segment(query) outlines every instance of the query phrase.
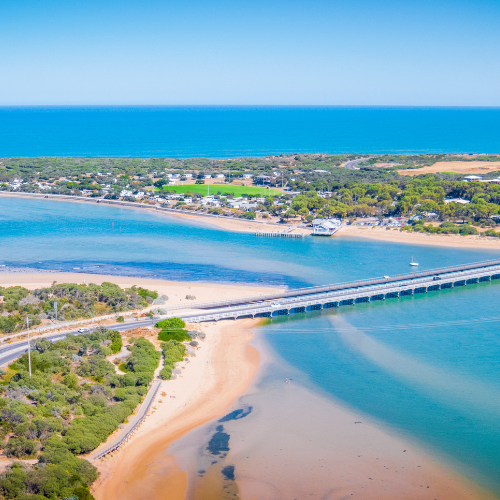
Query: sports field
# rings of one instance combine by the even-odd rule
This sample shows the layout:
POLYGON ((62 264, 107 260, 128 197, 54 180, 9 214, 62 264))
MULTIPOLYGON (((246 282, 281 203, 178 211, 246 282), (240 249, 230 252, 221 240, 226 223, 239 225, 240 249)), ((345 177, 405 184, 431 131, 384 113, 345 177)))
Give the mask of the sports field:
POLYGON ((174 191, 177 193, 184 193, 186 192, 197 193, 205 196, 209 194, 212 195, 219 193, 223 195, 227 195, 232 194, 235 198, 244 195, 272 196, 281 193, 281 189, 262 187, 225 184, 206 185, 198 184, 188 184, 190 185, 172 186, 165 186, 162 188, 166 191, 174 191))

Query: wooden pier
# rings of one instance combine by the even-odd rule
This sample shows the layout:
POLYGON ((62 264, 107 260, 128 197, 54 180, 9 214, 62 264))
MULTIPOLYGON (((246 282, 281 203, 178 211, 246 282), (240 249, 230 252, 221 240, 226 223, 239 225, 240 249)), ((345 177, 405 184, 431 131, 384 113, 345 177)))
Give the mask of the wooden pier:
POLYGON ((298 233, 280 232, 257 232, 256 231, 255 236, 261 237, 278 238, 303 238, 306 236, 303 234, 298 233))

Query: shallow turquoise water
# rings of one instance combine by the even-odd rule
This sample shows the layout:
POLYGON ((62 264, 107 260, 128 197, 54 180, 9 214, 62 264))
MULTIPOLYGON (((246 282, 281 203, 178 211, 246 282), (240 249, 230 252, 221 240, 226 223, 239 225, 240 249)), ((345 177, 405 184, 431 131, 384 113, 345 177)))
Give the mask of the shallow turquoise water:
MULTIPOLYGON (((294 381, 341 401, 346 405, 409 436, 481 483, 500 492, 500 283, 492 282, 451 290, 341 308, 327 313, 311 313, 278 320, 262 329, 266 338, 281 357, 297 370, 294 381)), ((0 264, 103 273, 204 281, 287 284, 292 287, 330 283, 407 272, 412 255, 426 269, 461 263, 497 258, 499 251, 424 247, 347 238, 286 240, 256 238, 250 234, 227 233, 201 224, 189 224, 157 215, 117 208, 62 202, 0 198, 0 264)), ((282 379, 283 373, 270 372, 267 377, 282 379)))

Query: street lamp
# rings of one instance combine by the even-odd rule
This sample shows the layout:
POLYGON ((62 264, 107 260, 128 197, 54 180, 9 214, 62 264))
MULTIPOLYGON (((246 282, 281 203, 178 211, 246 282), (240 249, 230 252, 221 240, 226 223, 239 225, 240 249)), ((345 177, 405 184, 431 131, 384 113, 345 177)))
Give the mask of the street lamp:
POLYGON ((31 379, 31 366, 30 347, 30 341, 29 322, 29 318, 27 315, 26 321, 27 325, 28 343, 28 352, 29 370, 29 376, 31 379))

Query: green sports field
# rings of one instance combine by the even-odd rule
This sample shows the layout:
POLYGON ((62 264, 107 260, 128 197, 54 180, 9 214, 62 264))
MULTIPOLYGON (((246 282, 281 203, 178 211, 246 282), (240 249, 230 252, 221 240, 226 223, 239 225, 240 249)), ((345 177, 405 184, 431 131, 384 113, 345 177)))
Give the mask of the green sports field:
POLYGON ((281 192, 281 190, 273 188, 250 186, 233 185, 229 184, 214 185, 190 184, 191 185, 171 186, 165 186, 162 188, 166 191, 174 191, 177 193, 184 193, 188 191, 192 193, 197 193, 205 196, 208 194, 213 195, 219 192, 223 195, 227 195, 231 194, 235 197, 246 195, 272 196, 281 192))

